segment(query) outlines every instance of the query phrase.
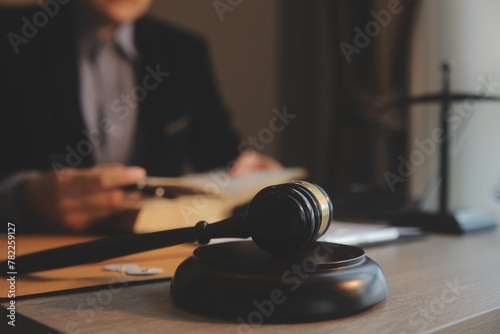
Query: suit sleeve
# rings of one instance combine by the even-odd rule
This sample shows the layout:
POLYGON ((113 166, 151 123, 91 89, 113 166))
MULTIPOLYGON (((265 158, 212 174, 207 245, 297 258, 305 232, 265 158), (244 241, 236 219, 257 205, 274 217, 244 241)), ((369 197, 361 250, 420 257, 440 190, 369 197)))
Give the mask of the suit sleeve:
POLYGON ((0 42, 0 112, 2 116, 0 123, 0 220, 7 221, 22 222, 22 208, 20 204, 20 187, 31 171, 26 168, 31 152, 22 125, 30 120, 24 119, 21 111, 23 98, 18 84, 19 78, 16 77, 16 67, 22 55, 14 51, 14 45, 11 39, 7 38, 8 34, 12 32, 16 18, 20 20, 18 12, 13 10, 1 10, 0 15, 0 32, 4 38, 0 42))
POLYGON ((238 136, 231 125, 229 114, 224 105, 219 94, 212 69, 207 47, 203 45, 201 53, 201 64, 199 74, 195 79, 193 85, 193 89, 198 97, 194 99, 192 126, 189 142, 189 151, 193 165, 198 170, 208 170, 216 167, 227 166, 238 154, 238 146, 240 141, 238 136))

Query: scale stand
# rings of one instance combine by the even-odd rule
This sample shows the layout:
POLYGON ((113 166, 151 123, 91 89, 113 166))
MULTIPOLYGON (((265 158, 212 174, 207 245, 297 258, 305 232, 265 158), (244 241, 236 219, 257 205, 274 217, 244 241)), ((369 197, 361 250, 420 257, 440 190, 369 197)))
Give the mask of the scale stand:
POLYGON ((441 102, 441 111, 440 115, 442 134, 442 141, 440 146, 439 173, 441 180, 439 202, 439 210, 436 212, 411 212, 403 214, 392 220, 392 224, 398 226, 416 226, 428 231, 455 234, 461 234, 478 230, 496 227, 495 219, 489 214, 479 209, 470 209, 460 210, 453 212, 448 209, 449 173, 449 142, 450 135, 448 118, 450 114, 450 105, 452 102, 468 100, 480 101, 484 100, 493 101, 500 101, 500 97, 460 93, 456 94, 450 92, 450 66, 446 61, 442 65, 442 92, 437 94, 430 94, 413 97, 409 97, 393 101, 379 108, 377 112, 384 112, 389 109, 398 106, 408 106, 419 103, 424 103, 441 102))

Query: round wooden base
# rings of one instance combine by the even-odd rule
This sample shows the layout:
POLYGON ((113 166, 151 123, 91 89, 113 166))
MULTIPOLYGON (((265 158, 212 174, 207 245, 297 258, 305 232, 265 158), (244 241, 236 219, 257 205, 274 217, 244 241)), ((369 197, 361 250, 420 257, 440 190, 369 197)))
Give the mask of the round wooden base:
POLYGON ((301 322, 328 319, 360 312, 367 309, 384 300, 388 295, 388 289, 385 278, 379 266, 364 254, 362 249, 350 246, 321 242, 315 242, 294 255, 283 257, 268 254, 259 248, 251 241, 216 244, 200 247, 178 267, 171 285, 171 295, 180 306, 209 315, 231 318, 240 323, 252 325, 268 322, 301 322))

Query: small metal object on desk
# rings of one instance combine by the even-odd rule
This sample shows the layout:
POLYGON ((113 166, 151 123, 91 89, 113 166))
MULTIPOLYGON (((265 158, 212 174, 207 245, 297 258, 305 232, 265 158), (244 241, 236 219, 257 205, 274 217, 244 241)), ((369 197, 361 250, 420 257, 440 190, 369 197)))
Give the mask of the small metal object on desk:
POLYGON ((124 272, 128 275, 150 275, 159 274, 163 272, 163 270, 162 268, 154 267, 135 267, 137 268, 132 268, 124 272))
POLYGON ((132 263, 119 263, 117 264, 110 264, 103 267, 103 270, 109 271, 126 272, 126 271, 138 268, 140 267, 136 264, 132 263))

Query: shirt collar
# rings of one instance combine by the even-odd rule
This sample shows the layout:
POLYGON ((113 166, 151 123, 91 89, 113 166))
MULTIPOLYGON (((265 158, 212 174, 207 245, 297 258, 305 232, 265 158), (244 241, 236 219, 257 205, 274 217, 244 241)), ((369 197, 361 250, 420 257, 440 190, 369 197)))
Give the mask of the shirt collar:
POLYGON ((120 26, 115 33, 114 38, 113 36, 115 42, 120 49, 120 50, 129 61, 134 62, 138 57, 138 53, 134 43, 135 27, 134 23, 131 23, 120 26))
POLYGON ((138 58, 138 52, 136 48, 134 40, 135 30, 135 24, 133 23, 124 24, 118 27, 113 35, 109 37, 101 37, 96 26, 92 24, 84 17, 80 14, 77 14, 75 19, 80 43, 83 52, 85 49, 91 57, 97 47, 102 40, 107 38, 112 39, 120 54, 133 64, 138 58))

